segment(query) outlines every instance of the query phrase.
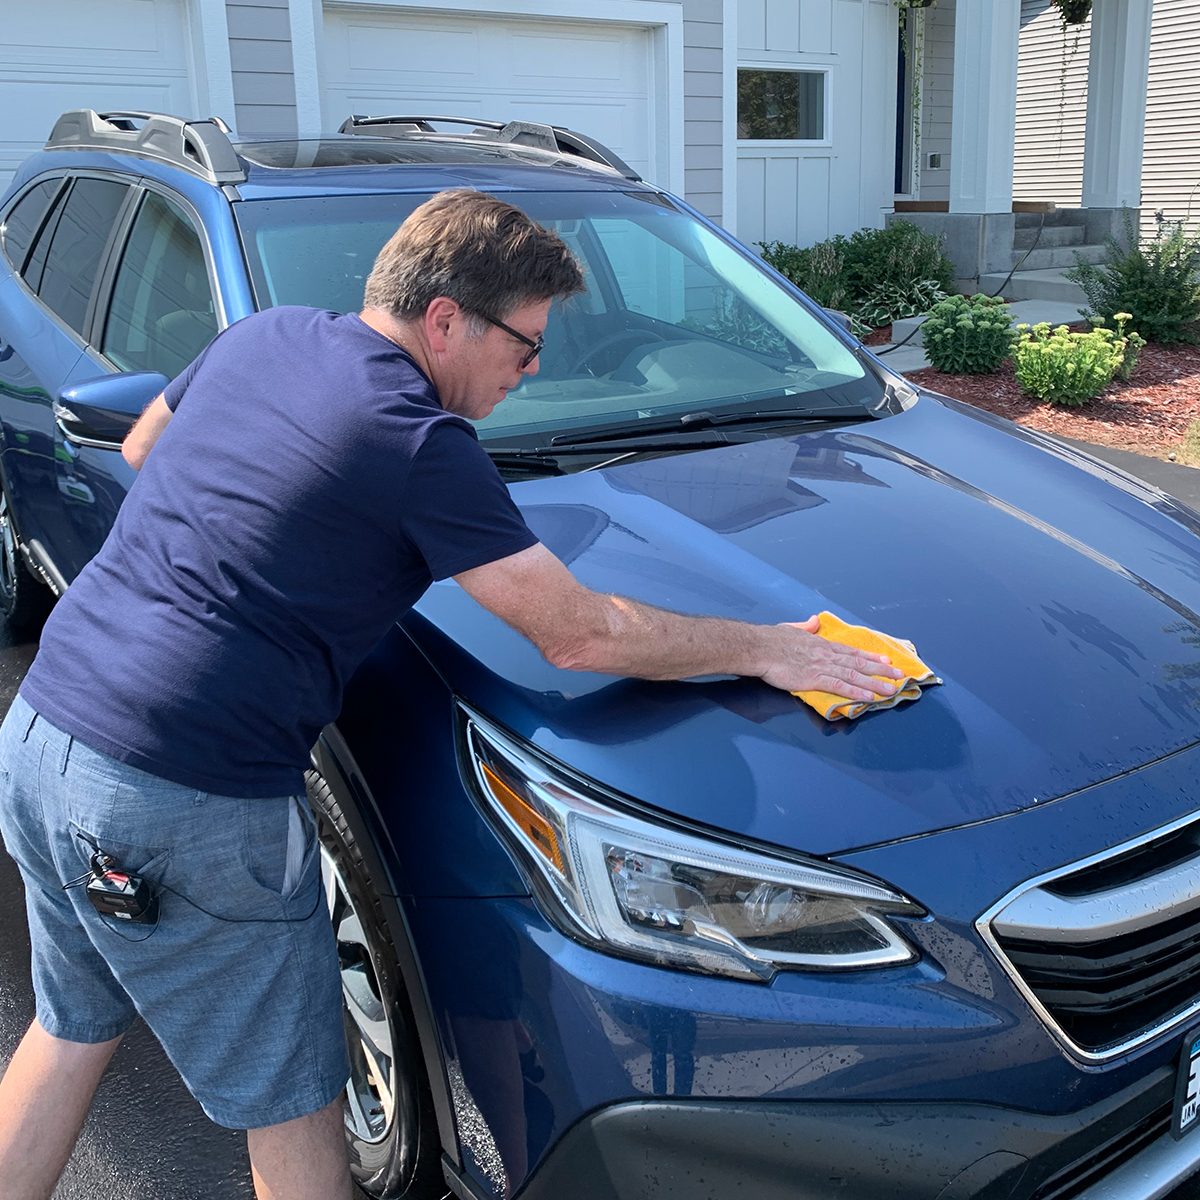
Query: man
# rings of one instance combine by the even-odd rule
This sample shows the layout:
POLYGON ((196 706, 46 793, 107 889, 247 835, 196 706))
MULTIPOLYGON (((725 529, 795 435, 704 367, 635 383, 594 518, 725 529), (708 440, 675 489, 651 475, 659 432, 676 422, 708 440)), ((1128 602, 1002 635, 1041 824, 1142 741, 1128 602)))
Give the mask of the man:
POLYGON ((453 577, 477 600, 528 636, 555 665, 657 679, 737 672, 789 690, 820 687, 865 700, 892 693, 886 660, 814 637, 815 622, 768 627, 680 616, 586 589, 530 533, 472 430, 537 363, 552 300, 582 290, 580 269, 563 243, 508 204, 478 192, 445 192, 418 208, 382 250, 367 284, 363 313, 344 315, 297 308, 272 309, 231 326, 142 414, 123 451, 141 471, 103 548, 60 601, 0 736, 0 831, 23 871, 32 937, 37 1016, 0 1084, 0 1194, 13 1200, 48 1197, 69 1155, 103 1069, 135 1014, 142 1014, 211 1119, 247 1131, 257 1196, 282 1200, 338 1200, 351 1195, 339 1099, 347 1074, 333 933, 321 908, 315 836, 301 778, 311 742, 339 710, 344 679, 434 579, 453 577), (96 913, 76 881, 99 849, 160 887, 162 909, 156 922, 128 925, 96 913))

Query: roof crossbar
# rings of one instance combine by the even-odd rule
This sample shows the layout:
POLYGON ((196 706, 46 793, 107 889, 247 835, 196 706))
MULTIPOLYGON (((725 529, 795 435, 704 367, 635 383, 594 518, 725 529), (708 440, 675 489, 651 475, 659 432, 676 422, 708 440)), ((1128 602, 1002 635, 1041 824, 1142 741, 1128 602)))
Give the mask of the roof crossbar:
POLYGON ((116 111, 100 113, 90 109, 65 111, 58 119, 45 146, 47 150, 68 148, 75 149, 118 150, 182 167, 217 185, 245 182, 246 174, 229 137, 229 126, 215 116, 204 120, 187 120, 166 114, 134 111, 116 111))
POLYGON ((438 134, 435 124, 462 125, 472 127, 467 136, 482 140, 530 146, 556 153, 569 155, 608 167, 628 179, 637 181, 642 178, 615 153, 598 141, 566 128, 542 123, 520 121, 500 122, 456 116, 430 115, 397 115, 374 117, 355 114, 345 120, 339 128, 339 133, 393 137, 403 137, 415 134, 438 134))

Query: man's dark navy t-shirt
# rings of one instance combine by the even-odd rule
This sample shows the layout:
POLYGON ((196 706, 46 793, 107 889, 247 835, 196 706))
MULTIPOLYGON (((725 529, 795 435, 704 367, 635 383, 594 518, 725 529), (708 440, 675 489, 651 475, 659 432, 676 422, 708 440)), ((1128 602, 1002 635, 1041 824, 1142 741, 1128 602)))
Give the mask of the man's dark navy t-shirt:
POLYGON ((93 748, 167 779, 208 791, 247 798, 299 792, 310 747, 322 727, 337 716, 347 676, 431 583, 526 549, 536 543, 469 423, 441 408, 433 385, 400 349, 355 316, 297 308, 274 308, 230 326, 164 394, 175 413, 147 459, 101 551, 77 578, 51 615, 20 693, 52 722, 93 748))

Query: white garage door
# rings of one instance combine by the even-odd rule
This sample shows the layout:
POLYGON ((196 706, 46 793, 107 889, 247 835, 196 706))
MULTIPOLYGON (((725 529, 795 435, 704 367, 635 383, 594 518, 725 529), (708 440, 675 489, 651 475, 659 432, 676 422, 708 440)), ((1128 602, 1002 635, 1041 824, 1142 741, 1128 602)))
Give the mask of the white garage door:
POLYGON ((190 80, 185 0, 39 0, 10 0, 4 3, 0 47, 0 193, 5 189, 18 163, 45 143, 56 118, 66 109, 87 107, 99 110, 148 110, 194 116, 195 97, 190 80))
POLYGON ((500 121, 527 120, 566 126, 602 141, 646 178, 655 179, 651 36, 647 30, 626 26, 576 22, 357 10, 328 12, 325 18, 322 81, 323 116, 327 127, 336 129, 348 115, 441 114, 500 121))

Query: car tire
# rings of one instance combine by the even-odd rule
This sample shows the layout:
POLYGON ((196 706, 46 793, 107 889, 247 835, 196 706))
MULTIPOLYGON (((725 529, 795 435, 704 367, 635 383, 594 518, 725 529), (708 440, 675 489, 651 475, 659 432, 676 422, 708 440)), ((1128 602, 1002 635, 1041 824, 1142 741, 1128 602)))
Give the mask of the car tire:
POLYGON ((0 484, 0 612, 12 633, 24 636, 38 633, 50 610, 53 598, 49 589, 28 568, 21 552, 18 534, 13 518, 7 489, 0 484))
POLYGON ((384 906, 345 814, 344 803, 326 778, 314 769, 306 774, 307 793, 317 818, 323 886, 335 932, 343 984, 343 1011, 351 1069, 345 1104, 346 1130, 353 1178, 363 1193, 378 1200, 440 1200, 448 1194, 441 1168, 441 1151, 434 1108, 412 1014, 384 906))

